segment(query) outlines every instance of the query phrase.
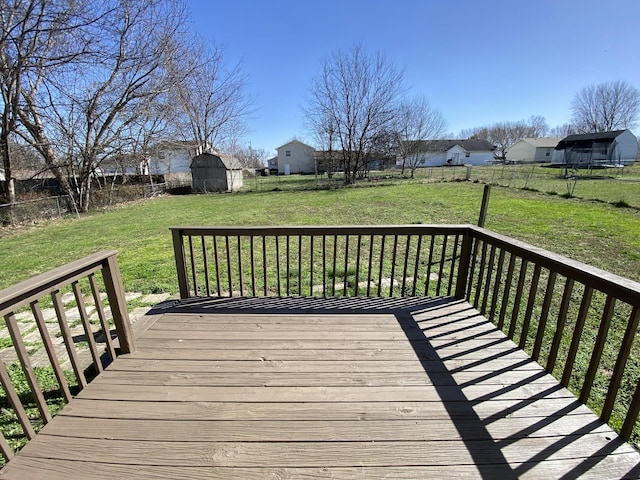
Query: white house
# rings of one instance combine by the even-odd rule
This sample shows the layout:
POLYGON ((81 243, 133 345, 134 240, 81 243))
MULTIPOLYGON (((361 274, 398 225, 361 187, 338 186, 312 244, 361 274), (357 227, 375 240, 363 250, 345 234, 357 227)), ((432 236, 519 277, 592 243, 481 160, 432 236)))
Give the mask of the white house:
POLYGON ((618 131, 603 132, 568 136, 561 140, 553 151, 552 163, 558 165, 564 165, 576 167, 597 167, 619 165, 631 165, 635 162, 638 151, 638 140, 630 130, 616 130, 618 131))
POLYGON ((193 157, 212 150, 211 148, 195 141, 176 141, 159 142, 151 147, 148 162, 148 167, 150 175, 163 175, 167 183, 176 186, 184 186, 192 184, 192 180, 190 167, 193 157))
POLYGON ((554 149, 562 139, 561 137, 545 137, 541 138, 523 138, 507 149, 506 154, 506 160, 509 162, 536 163, 550 163, 552 158, 554 149))
POLYGON ((419 141, 420 147, 417 162, 417 167, 456 165, 484 165, 492 163, 494 159, 494 152, 495 148, 487 141, 482 139, 469 139, 465 140, 439 140, 419 141))
POLYGON ((314 154, 314 148, 297 140, 293 140, 277 148, 277 164, 278 174, 303 173, 315 173, 314 154))

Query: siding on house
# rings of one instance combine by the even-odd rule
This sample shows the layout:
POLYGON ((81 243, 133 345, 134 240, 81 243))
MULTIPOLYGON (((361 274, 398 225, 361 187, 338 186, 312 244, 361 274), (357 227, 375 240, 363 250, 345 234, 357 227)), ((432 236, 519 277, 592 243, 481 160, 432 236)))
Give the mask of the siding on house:
POLYGON ((299 173, 315 173, 314 155, 314 148, 297 140, 294 140, 277 148, 277 164, 278 174, 299 173))
POLYGON ((544 137, 542 138, 525 138, 521 139, 509 148, 506 153, 506 160, 510 162, 517 162, 530 163, 534 162, 541 163, 547 163, 551 162, 554 150, 557 145, 562 139, 561 137, 544 137))

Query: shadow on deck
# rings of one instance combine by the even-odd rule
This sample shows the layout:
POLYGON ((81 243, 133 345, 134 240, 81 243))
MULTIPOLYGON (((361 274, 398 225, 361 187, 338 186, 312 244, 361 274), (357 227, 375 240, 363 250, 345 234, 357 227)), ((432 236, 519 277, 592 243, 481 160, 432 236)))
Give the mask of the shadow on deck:
POLYGON ((138 326, 136 352, 121 356, 77 396, 2 471, 3 478, 104 477, 135 478, 492 478, 637 478, 640 474, 640 455, 468 303, 453 298, 253 298, 195 299, 158 304, 138 326))

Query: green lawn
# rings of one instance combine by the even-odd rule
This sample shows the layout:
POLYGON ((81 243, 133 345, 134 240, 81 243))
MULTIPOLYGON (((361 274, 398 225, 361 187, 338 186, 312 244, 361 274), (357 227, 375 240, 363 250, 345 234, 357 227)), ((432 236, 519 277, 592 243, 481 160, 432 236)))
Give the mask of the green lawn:
MULTIPOLYGON (((413 181, 363 187, 316 190, 300 190, 264 191, 219 195, 170 196, 124 205, 104 211, 91 213, 78 219, 74 217, 3 231, 0 241, 0 288, 101 249, 117 249, 126 290, 130 291, 175 293, 177 289, 169 227, 175 225, 264 225, 450 223, 476 223, 483 190, 483 184, 468 182, 425 183, 413 181)), ((617 208, 608 204, 519 189, 496 187, 492 191, 486 227, 633 279, 640 280, 640 212, 630 208, 617 208)), ((292 182, 313 181, 313 177, 291 177, 292 182)))

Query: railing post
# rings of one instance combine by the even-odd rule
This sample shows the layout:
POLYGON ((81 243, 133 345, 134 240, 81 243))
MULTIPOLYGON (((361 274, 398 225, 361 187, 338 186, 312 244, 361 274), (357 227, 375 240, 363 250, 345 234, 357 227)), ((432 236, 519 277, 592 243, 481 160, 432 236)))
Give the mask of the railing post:
POLYGON ((182 231, 179 229, 172 229, 173 244, 175 261, 179 287, 180 297, 181 299, 185 299, 189 297, 189 289, 187 279, 187 273, 185 259, 184 247, 182 239, 182 231))
POLYGON ((459 300, 464 300, 466 294, 468 278, 473 246, 473 240, 472 231, 468 229, 463 236, 460 258, 458 264, 458 269, 456 283, 455 298, 459 300))
POLYGON ((106 259, 103 265, 103 275, 105 286, 110 308, 120 344, 121 353, 125 354, 135 351, 135 342, 126 304, 126 298, 119 268, 115 254, 106 259))

